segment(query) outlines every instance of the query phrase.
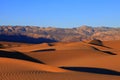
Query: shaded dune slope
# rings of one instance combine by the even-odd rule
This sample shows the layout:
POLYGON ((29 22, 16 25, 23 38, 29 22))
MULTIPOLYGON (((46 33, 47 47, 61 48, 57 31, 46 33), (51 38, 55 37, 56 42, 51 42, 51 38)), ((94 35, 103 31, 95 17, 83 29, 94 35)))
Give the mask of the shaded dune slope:
POLYGON ((120 72, 112 70, 101 68, 87 67, 61 67, 61 68, 74 71, 85 72, 94 73, 101 74, 114 75, 120 76, 120 72))
POLYGON ((20 52, 14 51, 10 51, 0 50, 0 57, 12 58, 17 59, 25 60, 39 63, 44 63, 40 61, 31 57, 24 54, 20 52))

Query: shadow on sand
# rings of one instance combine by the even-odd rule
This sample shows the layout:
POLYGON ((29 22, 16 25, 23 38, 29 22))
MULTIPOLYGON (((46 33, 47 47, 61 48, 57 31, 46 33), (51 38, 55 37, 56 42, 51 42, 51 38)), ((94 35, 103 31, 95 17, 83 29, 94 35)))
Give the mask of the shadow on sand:
POLYGON ((98 68, 88 67, 61 67, 61 68, 74 71, 82 72, 86 72, 93 73, 102 74, 113 75, 120 76, 120 72, 119 72, 112 70, 102 68, 98 68))
POLYGON ((105 51, 99 50, 99 49, 92 46, 91 45, 92 48, 98 51, 108 54, 113 55, 118 55, 114 53, 109 51, 105 51))
POLYGON ((41 63, 43 64, 44 63, 40 61, 31 57, 19 52, 12 52, 1 50, 0 51, 0 57, 12 58, 17 59, 25 60, 34 62, 41 63))
POLYGON ((40 50, 36 50, 31 52, 42 52, 51 51, 55 51, 57 49, 44 49, 40 50))
POLYGON ((4 41, 15 42, 30 43, 36 44, 41 43, 46 43, 59 42, 57 40, 53 39, 46 38, 40 37, 42 38, 36 38, 30 37, 23 35, 1 35, 0 33, 0 41, 4 41))

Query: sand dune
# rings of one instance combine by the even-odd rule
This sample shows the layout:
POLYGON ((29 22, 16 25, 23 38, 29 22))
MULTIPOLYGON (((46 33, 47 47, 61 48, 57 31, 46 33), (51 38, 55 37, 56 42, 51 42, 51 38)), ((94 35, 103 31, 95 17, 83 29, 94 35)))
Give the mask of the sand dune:
MULTIPOLYGON (((53 43, 33 44, 19 44, 19 46, 18 46, 3 48, 0 49, 0 79, 3 80, 119 80, 120 78, 120 51, 119 49, 120 45, 120 41, 104 41, 102 45, 90 44, 87 42, 61 42, 53 43)), ((1 43, 6 45, 9 44, 13 44, 8 42, 9 43, 1 43)))
POLYGON ((40 64, 28 61, 15 59, 7 58, 0 58, 0 63, 1 67, 0 65, 0 71, 3 72, 13 72, 28 71, 41 71, 56 72, 67 72, 67 70, 62 69, 55 67, 50 66, 43 64, 42 64, 38 63, 40 64))
POLYGON ((88 80, 88 78, 92 79, 93 80, 97 80, 95 79, 99 80, 103 79, 107 80, 111 79, 115 80, 120 79, 120 77, 115 75, 110 75, 98 74, 83 72, 71 72, 58 68, 45 65, 31 62, 26 61, 22 60, 11 59, 7 58, 0 58, 0 72, 1 76, 0 74, 0 79, 5 80, 62 80, 60 79, 65 80, 88 80), (89 77, 86 77, 87 76, 89 77))
POLYGON ((33 44, 20 43, 16 42, 10 42, 0 41, 0 45, 3 45, 3 48, 7 48, 16 47, 21 47, 31 45, 33 44))
POLYGON ((28 52, 41 49, 46 49, 48 47, 49 48, 50 47, 47 43, 43 43, 41 44, 37 44, 29 45, 22 47, 18 47, 10 48, 21 52, 28 52))
POLYGON ((39 63, 44 63, 40 61, 31 57, 26 55, 26 54, 20 52, 9 50, 4 49, 5 50, 1 49, 3 50, 0 50, 0 57, 11 58, 25 60, 39 63))
POLYGON ((90 59, 103 57, 107 56, 111 56, 111 54, 108 54, 108 53, 101 50, 96 50, 98 49, 90 45, 88 45, 85 43, 79 42, 75 42, 77 43, 71 43, 64 45, 64 47, 60 45, 61 46, 55 46, 53 47, 57 50, 53 51, 49 52, 50 51, 40 52, 30 52, 28 55, 40 60, 46 63, 47 64, 53 65, 56 66, 66 66, 64 65, 72 66, 79 65, 80 62, 81 64, 81 60, 84 59, 90 59))

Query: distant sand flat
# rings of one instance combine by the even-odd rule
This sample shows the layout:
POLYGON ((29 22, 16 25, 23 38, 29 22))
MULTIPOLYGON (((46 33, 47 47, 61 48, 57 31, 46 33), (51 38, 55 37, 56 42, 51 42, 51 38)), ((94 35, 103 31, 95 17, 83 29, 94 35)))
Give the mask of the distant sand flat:
POLYGON ((89 44, 88 42, 60 42, 52 43, 32 44, 26 44, 16 43, 6 42, 2 43, 1 41, 1 44, 6 45, 10 44, 16 46, 11 46, 4 48, 0 48, 0 80, 120 80, 120 41, 104 41, 102 46, 98 45, 89 44))

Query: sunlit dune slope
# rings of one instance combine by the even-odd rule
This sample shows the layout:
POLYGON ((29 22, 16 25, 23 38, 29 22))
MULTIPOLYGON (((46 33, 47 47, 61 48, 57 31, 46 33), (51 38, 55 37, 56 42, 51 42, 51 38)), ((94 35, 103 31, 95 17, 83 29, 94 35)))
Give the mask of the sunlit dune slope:
POLYGON ((46 65, 36 63, 32 62, 30 62, 22 60, 13 59, 7 58, 0 58, 0 79, 3 80, 75 80, 73 79, 78 80, 86 80, 90 79, 94 80, 98 79, 96 80, 111 80, 109 79, 114 80, 119 80, 120 78, 119 76, 113 75, 98 74, 94 73, 80 72, 73 72, 64 70, 59 68, 46 65))
POLYGON ((23 60, 14 59, 10 58, 0 58, 0 70, 1 74, 3 72, 13 72, 28 71, 41 71, 56 72, 66 72, 66 70, 55 67, 50 66, 43 64, 31 62, 23 60))
POLYGON ((12 49, 22 52, 28 52, 37 50, 41 49, 45 49, 50 47, 47 43, 43 43, 41 44, 37 44, 29 45, 22 47, 15 47, 10 49, 12 49))
POLYGON ((120 55, 120 40, 115 40, 117 41, 104 41, 104 43, 105 45, 110 47, 113 51, 114 52, 120 55))
MULTIPOLYGON (((119 60, 120 56, 116 53, 112 52, 112 49, 109 48, 109 46, 107 47, 94 45, 82 42, 72 42, 68 43, 62 43, 63 45, 60 44, 59 46, 58 44, 50 47, 56 49, 53 51, 47 51, 48 48, 46 48, 46 51, 42 51, 43 49, 39 48, 41 47, 37 45, 37 49, 35 50, 38 52, 33 52, 25 53, 28 55, 33 57, 38 60, 40 60, 46 64, 62 67, 65 66, 69 66, 80 67, 78 66, 85 67, 94 67, 110 69, 115 70, 120 70, 118 63, 119 64, 120 64, 119 60)), ((105 45, 107 46, 108 45, 104 44, 105 45)))

